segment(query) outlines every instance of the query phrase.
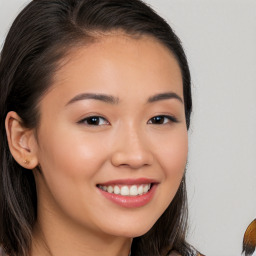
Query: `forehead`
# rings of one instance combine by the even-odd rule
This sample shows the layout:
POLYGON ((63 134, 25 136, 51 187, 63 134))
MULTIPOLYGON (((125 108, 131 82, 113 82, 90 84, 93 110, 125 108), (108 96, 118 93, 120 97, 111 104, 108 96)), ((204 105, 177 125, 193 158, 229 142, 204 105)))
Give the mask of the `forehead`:
POLYGON ((78 93, 87 92, 102 92, 112 94, 118 94, 119 97, 128 97, 127 92, 134 92, 142 97, 146 94, 158 93, 164 91, 173 91, 183 97, 182 80, 180 68, 177 61, 169 49, 152 37, 147 36, 143 36, 136 38, 123 34, 112 34, 103 36, 91 44, 77 47, 72 50, 63 60, 59 68, 54 77, 52 91, 56 91, 57 95, 62 95, 62 98, 67 98, 78 93))

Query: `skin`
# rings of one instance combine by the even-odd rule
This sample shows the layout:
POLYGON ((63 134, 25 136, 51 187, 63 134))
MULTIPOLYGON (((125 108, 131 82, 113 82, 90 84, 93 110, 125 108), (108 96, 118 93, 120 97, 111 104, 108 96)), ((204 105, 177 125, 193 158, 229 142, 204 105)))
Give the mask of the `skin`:
POLYGON ((181 72, 176 60, 167 48, 152 38, 143 36, 137 39, 118 33, 105 36, 95 43, 74 49, 65 59, 56 74, 51 89, 40 101, 40 123, 35 137, 35 131, 22 127, 20 117, 14 112, 10 112, 6 119, 6 128, 11 151, 16 160, 25 167, 33 170, 37 186, 38 200, 38 220, 33 232, 31 256, 51 255, 58 256, 79 255, 128 256, 132 238, 146 233, 154 224, 171 202, 179 186, 184 173, 187 157, 187 133, 184 108, 181 72), (117 179, 143 178, 155 179, 158 184, 152 200, 142 207, 130 208, 122 207, 103 197, 96 185, 117 179), (93 99, 80 100, 69 103, 72 98, 82 93, 103 93, 118 98, 119 102, 113 104, 93 99), (174 92, 182 99, 172 98, 148 103, 148 98, 160 93, 174 92), (101 116, 99 125, 89 125, 84 119, 89 116, 101 116), (162 118, 160 123, 155 123, 153 117, 168 115, 176 117, 177 122, 162 118), (42 174, 34 169, 40 163, 42 174), (29 160, 25 164, 24 159, 29 160))

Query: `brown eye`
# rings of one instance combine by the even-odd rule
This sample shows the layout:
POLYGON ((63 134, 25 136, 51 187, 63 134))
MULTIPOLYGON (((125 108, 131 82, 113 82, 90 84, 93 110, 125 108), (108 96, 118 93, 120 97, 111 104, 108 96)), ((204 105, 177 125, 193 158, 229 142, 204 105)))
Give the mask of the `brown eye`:
POLYGON ((98 116, 89 116, 91 117, 87 117, 83 119, 80 121, 78 122, 84 124, 85 124, 89 126, 95 126, 108 125, 109 123, 105 118, 98 116))
POLYGON ((159 125, 173 122, 178 122, 176 118, 172 116, 160 115, 161 116, 156 116, 150 119, 149 122, 151 124, 159 125))

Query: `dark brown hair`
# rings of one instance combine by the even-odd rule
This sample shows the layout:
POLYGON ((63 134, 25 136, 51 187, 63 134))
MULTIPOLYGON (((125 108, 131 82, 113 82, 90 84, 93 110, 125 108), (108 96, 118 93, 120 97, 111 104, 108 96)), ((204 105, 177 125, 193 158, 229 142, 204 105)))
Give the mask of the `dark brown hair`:
MULTIPOLYGON (((69 50, 79 45, 93 43, 99 34, 119 30, 133 37, 144 35, 150 36, 156 39, 170 50, 178 62, 182 73, 186 120, 187 128, 189 128, 192 103, 191 97, 190 74, 186 58, 179 39, 174 33, 168 24, 148 6, 140 0, 34 0, 21 12, 15 20, 8 34, 1 54, 0 65, 0 209, 0 243, 8 254, 12 256, 24 256, 28 254, 30 247, 32 230, 37 217, 37 208, 36 187, 32 171, 25 170, 15 161, 10 152, 7 141, 4 123, 8 111, 15 111, 21 118, 25 127, 36 128, 40 120, 40 114, 38 107, 41 98, 51 85, 53 76, 58 67, 58 63, 68 54, 69 50)), ((185 175, 172 202, 152 228, 143 236, 134 238, 132 245, 132 256, 159 256, 167 255, 170 250, 176 250, 184 256, 194 255, 192 248, 186 243, 185 238, 187 226, 187 203, 185 179, 185 175)))

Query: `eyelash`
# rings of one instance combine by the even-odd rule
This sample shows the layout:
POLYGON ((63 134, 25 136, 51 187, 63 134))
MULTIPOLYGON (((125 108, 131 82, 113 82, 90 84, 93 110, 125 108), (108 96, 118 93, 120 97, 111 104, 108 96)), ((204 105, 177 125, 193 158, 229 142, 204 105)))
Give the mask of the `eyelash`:
MULTIPOLYGON (((105 118, 101 116, 96 116, 96 115, 94 116, 90 116, 85 118, 78 122, 80 124, 84 124, 88 126, 95 126, 108 125, 110 124, 105 118), (101 122, 99 122, 99 118, 100 119, 104 120, 104 124, 101 124, 101 122), (89 124, 88 121, 96 122, 96 124, 89 124)), ((151 124, 156 125, 165 125, 169 123, 178 123, 178 121, 176 117, 169 115, 159 115, 151 118, 148 122, 150 122, 151 121, 150 125, 151 124), (155 121, 160 121, 166 119, 169 121, 158 124, 160 123, 152 123, 152 118, 153 119, 155 119, 155 121), (157 119, 159 120, 156 120, 157 119)))
POLYGON ((160 117, 162 119, 166 119, 169 121, 167 122, 162 123, 158 124, 154 124, 157 125, 162 125, 170 123, 178 123, 178 121, 176 117, 169 115, 158 115, 160 116, 155 116, 150 119, 150 120, 155 119, 159 118, 158 119, 158 121, 160 117))
POLYGON ((99 126, 104 124, 98 124, 98 122, 97 122, 99 119, 105 120, 103 121, 107 123, 107 125, 111 124, 103 117, 99 116, 94 115, 96 116, 90 116, 85 118, 78 122, 78 123, 87 125, 88 126, 99 126), (93 121, 94 123, 93 119, 97 119, 97 121, 96 120, 97 124, 88 124, 88 121, 93 121))

